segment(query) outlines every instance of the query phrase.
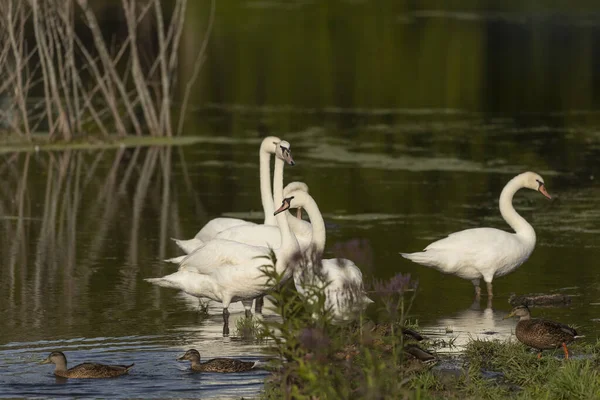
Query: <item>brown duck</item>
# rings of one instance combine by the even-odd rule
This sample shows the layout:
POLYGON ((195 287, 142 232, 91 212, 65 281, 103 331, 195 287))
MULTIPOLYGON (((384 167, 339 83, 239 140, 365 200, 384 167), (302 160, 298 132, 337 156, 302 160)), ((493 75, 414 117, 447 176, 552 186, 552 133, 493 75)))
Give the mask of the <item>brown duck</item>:
POLYGON ((564 324, 548 320, 536 318, 531 318, 530 311, 526 305, 521 305, 514 308, 504 319, 516 316, 520 317, 516 327, 515 333, 518 340, 524 344, 539 351, 538 358, 541 358, 541 350, 554 349, 562 346, 566 360, 569 356, 567 345, 576 339, 583 337, 578 335, 576 330, 564 324))
POLYGON ((194 349, 190 349, 182 356, 177 359, 180 361, 191 361, 191 369, 195 371, 204 372, 214 372, 223 373, 242 372, 249 371, 256 368, 258 363, 256 362, 248 362, 227 358, 218 358, 212 359, 203 363, 200 362, 201 358, 200 353, 194 349))
POLYGON ((55 368, 54 375, 65 378, 104 378, 115 377, 126 374, 135 365, 107 365, 95 363, 83 363, 69 369, 67 369, 67 360, 65 355, 61 352, 52 352, 41 364, 46 364, 55 363, 55 368))

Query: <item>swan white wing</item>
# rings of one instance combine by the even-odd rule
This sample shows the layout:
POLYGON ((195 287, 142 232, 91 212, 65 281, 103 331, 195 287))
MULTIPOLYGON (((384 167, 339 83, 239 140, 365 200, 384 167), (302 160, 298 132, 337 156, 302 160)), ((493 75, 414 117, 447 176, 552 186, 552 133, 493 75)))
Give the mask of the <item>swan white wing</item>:
POLYGON ((329 280, 333 282, 340 282, 349 283, 362 286, 363 284, 363 280, 362 273, 358 267, 354 262, 348 259, 338 258, 334 259, 326 259, 322 260, 323 270, 326 274, 329 280))
POLYGON ((325 288, 326 300, 326 305, 331 308, 336 319, 347 319, 355 317, 357 311, 373 301, 366 296, 361 272, 354 262, 348 259, 341 259, 328 259, 322 260, 323 270, 327 280, 331 283, 325 288))
POLYGON ((236 218, 219 217, 213 219, 206 223, 200 231, 195 235, 194 239, 199 239, 203 241, 207 241, 215 237, 218 233, 236 226, 249 226, 256 225, 255 223, 236 218))
POLYGON ((269 246, 273 248, 279 248, 281 244, 281 235, 280 230, 277 226, 263 225, 256 225, 252 226, 238 226, 221 232, 215 237, 218 239, 223 239, 243 243, 254 246, 269 246))
MULTIPOLYGON (((279 227, 267 225, 246 225, 242 226, 237 226, 226 230, 219 233, 215 238, 235 241, 254 246, 267 246, 276 249, 280 247, 281 243, 281 235, 279 227)), ((305 250, 310 244, 312 237, 312 227, 310 223, 289 215, 288 220, 292 226, 292 230, 298 241, 301 249, 305 250)), ((197 243, 193 243, 194 246, 198 247, 197 243)))
POLYGON ((179 248, 185 252, 187 254, 188 254, 194 251, 195 249, 200 247, 204 245, 205 241, 196 238, 192 238, 187 240, 173 239, 179 248))
MULTIPOLYGON (((523 263, 530 255, 533 247, 525 244, 514 234, 494 228, 475 228, 452 233, 447 237, 432 243, 425 248, 423 252, 413 253, 404 256, 420 264, 437 268, 448 273, 457 273, 462 269, 476 270, 480 272, 495 270, 498 276, 523 263)), ((477 278, 470 275, 463 277, 471 279, 477 278)))
POLYGON ((182 260, 179 269, 194 270, 200 273, 210 274, 214 268, 218 268, 224 266, 238 265, 256 261, 256 262, 271 263, 267 258, 271 250, 267 247, 253 246, 238 242, 221 239, 215 239, 206 243, 201 247, 195 250, 182 260))

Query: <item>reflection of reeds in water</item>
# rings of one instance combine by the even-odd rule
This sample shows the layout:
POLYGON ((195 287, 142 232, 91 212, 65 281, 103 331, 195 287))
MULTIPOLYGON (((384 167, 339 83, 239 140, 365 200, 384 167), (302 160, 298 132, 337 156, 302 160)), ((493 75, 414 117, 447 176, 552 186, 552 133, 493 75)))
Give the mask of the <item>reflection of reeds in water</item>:
POLYGON ((0 214, 4 222, 1 227, 0 242, 4 266, 0 270, 0 289, 5 294, 0 300, 0 314, 10 327, 22 326, 39 328, 58 324, 62 326, 94 326, 88 323, 98 311, 102 314, 126 312, 135 308, 138 276, 167 271, 140 272, 144 260, 159 260, 165 257, 170 236, 180 235, 178 209, 171 181, 173 156, 184 158, 182 154, 170 148, 123 149, 92 153, 68 151, 57 153, 21 154, 7 156, 0 165, 0 179, 4 180, 0 192, 0 214), (111 306, 116 301, 119 307, 111 306))

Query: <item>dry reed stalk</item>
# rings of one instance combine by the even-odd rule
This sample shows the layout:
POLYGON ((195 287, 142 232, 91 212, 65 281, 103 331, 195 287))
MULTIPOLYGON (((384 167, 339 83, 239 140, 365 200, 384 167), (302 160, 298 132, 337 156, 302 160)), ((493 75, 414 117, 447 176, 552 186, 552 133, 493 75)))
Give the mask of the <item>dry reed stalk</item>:
POLYGON ((0 69, 6 71, 0 86, 0 94, 7 94, 12 100, 9 111, 0 109, 0 118, 15 109, 14 117, 7 123, 16 134, 30 141, 36 129, 47 127, 49 140, 70 140, 87 135, 108 137, 113 134, 120 136, 149 134, 155 136, 172 136, 181 134, 189 93, 202 63, 214 17, 215 1, 212 1, 207 34, 197 56, 191 79, 187 79, 186 87, 177 117, 177 130, 172 117, 176 94, 178 59, 188 0, 175 0, 167 13, 161 0, 121 0, 121 10, 126 26, 126 36, 119 40, 107 39, 101 28, 102 22, 87 0, 5 0, 0 3, 0 69), (144 59, 142 52, 145 43, 157 43, 159 48, 144 59), (141 31, 148 32, 145 37, 139 36, 141 31))

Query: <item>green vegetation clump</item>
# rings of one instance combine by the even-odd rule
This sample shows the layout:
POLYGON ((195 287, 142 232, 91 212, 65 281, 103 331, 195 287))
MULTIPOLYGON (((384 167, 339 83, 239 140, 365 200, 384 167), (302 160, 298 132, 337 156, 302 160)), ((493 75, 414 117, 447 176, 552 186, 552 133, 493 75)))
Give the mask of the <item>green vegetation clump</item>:
POLYGON ((403 334, 407 315, 414 296, 416 286, 409 276, 398 275, 387 282, 380 282, 374 285, 378 299, 373 307, 378 310, 371 318, 359 309, 352 321, 333 321, 331 309, 327 309, 323 287, 318 285, 306 287, 304 297, 296 291, 292 282, 281 283, 281 277, 272 271, 264 271, 272 280, 271 284, 279 289, 272 293, 274 307, 273 311, 280 316, 279 320, 268 319, 262 322, 265 336, 272 344, 271 349, 279 361, 274 376, 269 378, 263 395, 264 399, 292 398, 297 399, 329 399, 368 398, 387 399, 412 398, 414 391, 410 382, 420 371, 429 369, 430 365, 419 361, 404 351, 405 344, 415 340, 403 334))
POLYGON ((536 354, 517 341, 481 340, 472 340, 466 347, 464 354, 457 358, 456 363, 462 366, 462 374, 455 379, 451 379, 439 370, 426 371, 413 382, 413 389, 426 393, 424 398, 465 399, 595 399, 600 397, 600 364, 598 356, 599 342, 594 345, 572 345, 577 355, 567 360, 555 357, 553 352, 546 352, 539 360, 536 354))
MULTIPOLYGON (((326 309, 323 288, 316 286, 308 289, 310 302, 296 291, 292 282, 282 283, 280 276, 271 271, 264 271, 279 289, 272 293, 274 301, 273 311, 282 318, 262 321, 262 333, 271 345, 271 352, 277 356, 274 367, 275 373, 267 379, 262 399, 490 399, 599 399, 600 389, 600 344, 572 344, 573 356, 567 360, 557 358, 553 352, 545 352, 542 358, 517 341, 472 340, 461 355, 438 356, 430 360, 411 354, 410 349, 415 349, 414 339, 407 334, 407 316, 415 295, 416 284, 407 276, 398 275, 387 282, 375 283, 369 295, 375 302, 366 313, 358 310, 353 321, 342 322, 333 320, 331 310, 326 309)), ((432 347, 436 343, 424 341, 419 345, 423 348, 432 347)))

